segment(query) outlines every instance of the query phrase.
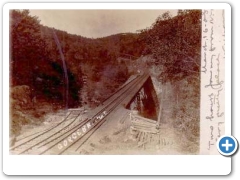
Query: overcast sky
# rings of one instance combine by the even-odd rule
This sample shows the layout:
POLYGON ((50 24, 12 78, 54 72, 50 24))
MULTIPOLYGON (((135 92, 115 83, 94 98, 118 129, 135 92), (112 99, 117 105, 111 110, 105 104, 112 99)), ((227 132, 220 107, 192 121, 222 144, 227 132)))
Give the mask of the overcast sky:
MULTIPOLYGON (((144 29, 151 26, 155 21, 157 17, 168 10, 30 10, 30 14, 37 17, 41 20, 41 24, 58 29, 66 31, 69 33, 91 38, 102 37, 110 35, 119 33, 132 32, 136 32, 136 30, 144 29)), ((170 13, 175 16, 176 10, 171 10, 170 13)))

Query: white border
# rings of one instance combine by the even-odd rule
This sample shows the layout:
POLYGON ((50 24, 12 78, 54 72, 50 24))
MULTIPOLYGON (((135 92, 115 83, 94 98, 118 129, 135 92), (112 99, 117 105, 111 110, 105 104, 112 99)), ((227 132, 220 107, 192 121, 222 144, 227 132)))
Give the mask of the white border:
MULTIPOLYGON (((3 173, 10 175, 94 175, 203 175, 228 175, 231 171, 231 158, 228 158, 218 155, 181 156, 171 155, 166 156, 162 155, 148 156, 143 155, 125 156, 74 156, 19 156, 9 155, 9 125, 7 120, 9 119, 9 64, 7 60, 9 59, 9 9, 189 9, 205 9, 207 4, 201 3, 176 3, 172 4, 162 3, 90 3, 56 3, 58 4, 50 3, 9 3, 4 5, 3 10, 3 40, 4 44, 3 49, 3 104, 4 104, 3 111, 3 142, 3 173)), ((226 59, 230 60, 226 62, 226 77, 225 81, 226 93, 225 95, 226 99, 225 106, 226 118, 225 120, 226 134, 231 134, 231 54, 231 8, 229 4, 223 3, 213 4, 215 3, 208 3, 206 8, 221 9, 225 9, 226 14, 226 59)))

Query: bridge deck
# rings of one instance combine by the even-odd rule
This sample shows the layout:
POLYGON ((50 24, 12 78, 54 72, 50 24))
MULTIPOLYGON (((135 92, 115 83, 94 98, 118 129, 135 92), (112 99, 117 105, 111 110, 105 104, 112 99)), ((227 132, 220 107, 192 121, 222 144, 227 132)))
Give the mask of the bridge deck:
POLYGON ((115 108, 118 108, 119 106, 123 106, 125 107, 139 91, 143 86, 144 84, 150 76, 149 74, 140 74, 142 75, 137 75, 136 77, 132 79, 128 82, 128 80, 120 89, 115 92, 107 99, 96 108, 93 110, 91 114, 93 114, 93 115, 100 110, 106 107, 111 102, 115 99, 118 98, 118 99, 123 98, 125 99, 115 108), (126 91, 127 88, 131 88, 131 91, 126 91))

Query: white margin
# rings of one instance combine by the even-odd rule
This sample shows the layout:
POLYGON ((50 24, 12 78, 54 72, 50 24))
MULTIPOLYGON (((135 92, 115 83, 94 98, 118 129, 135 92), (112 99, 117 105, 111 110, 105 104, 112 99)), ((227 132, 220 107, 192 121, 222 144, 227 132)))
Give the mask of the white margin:
MULTIPOLYGON (((228 175, 231 171, 231 158, 227 158, 219 155, 195 156, 181 156, 172 155, 165 156, 163 155, 157 156, 89 156, 17 156, 9 155, 9 143, 8 139, 9 135, 8 121, 9 115, 9 63, 6 63, 9 58, 9 48, 8 9, 53 9, 59 8, 62 9, 74 9, 78 8, 95 9, 107 8, 122 9, 171 9, 190 8, 205 9, 207 4, 200 4, 196 3, 192 4, 172 4, 146 3, 132 4, 134 3, 120 4, 116 3, 112 4, 88 4, 79 6, 79 4, 58 4, 48 3, 47 5, 40 3, 29 4, 25 3, 10 3, 3 6, 3 40, 4 44, 3 49, 3 116, 3 144, 3 173, 10 175, 23 175, 27 174, 32 175, 112 175, 204 175, 228 175)), ((231 63, 226 63, 226 113, 226 133, 231 132, 231 63)), ((218 4, 208 3, 206 8, 220 9, 226 9, 226 22, 228 23, 226 31, 226 59, 231 60, 231 37, 227 37, 231 31, 231 23, 229 22, 231 18, 231 9, 229 4, 223 3, 218 4)))

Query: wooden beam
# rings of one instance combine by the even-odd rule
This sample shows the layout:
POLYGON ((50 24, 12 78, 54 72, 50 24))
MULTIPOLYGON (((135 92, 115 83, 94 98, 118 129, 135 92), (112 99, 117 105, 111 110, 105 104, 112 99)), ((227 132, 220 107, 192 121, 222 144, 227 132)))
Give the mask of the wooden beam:
POLYGON ((161 96, 159 101, 160 107, 157 121, 157 128, 161 127, 160 126, 161 119, 162 115, 163 104, 163 100, 162 102, 164 95, 163 97, 164 93, 164 87, 163 85, 161 96))

